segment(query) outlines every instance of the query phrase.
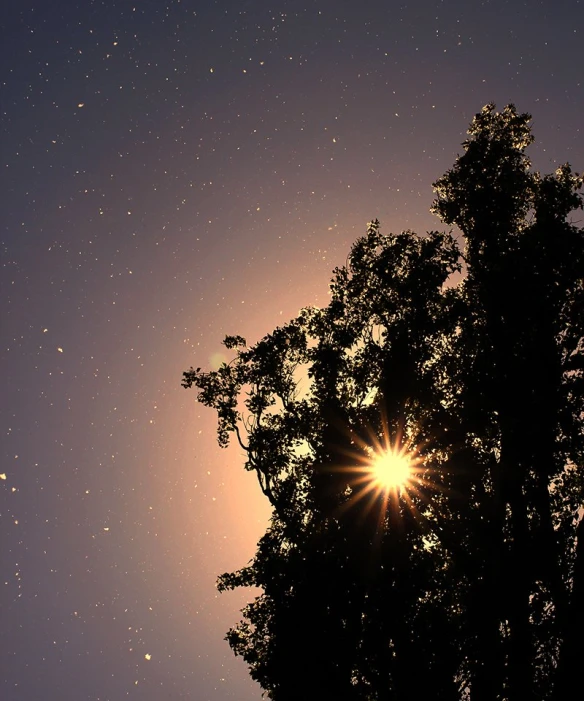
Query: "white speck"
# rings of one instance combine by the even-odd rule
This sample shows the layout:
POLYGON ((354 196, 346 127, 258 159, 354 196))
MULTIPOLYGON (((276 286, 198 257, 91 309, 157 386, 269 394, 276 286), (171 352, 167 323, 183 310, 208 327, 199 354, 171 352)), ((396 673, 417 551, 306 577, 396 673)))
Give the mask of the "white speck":
POLYGON ((63 353, 63 349, 60 347, 58 347, 57 350, 58 352, 63 353))

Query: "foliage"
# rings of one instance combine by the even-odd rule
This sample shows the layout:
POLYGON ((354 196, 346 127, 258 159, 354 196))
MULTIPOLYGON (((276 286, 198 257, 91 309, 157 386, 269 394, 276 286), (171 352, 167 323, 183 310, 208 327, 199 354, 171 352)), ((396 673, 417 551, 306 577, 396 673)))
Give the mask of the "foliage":
POLYGON ((532 171, 525 150, 533 140, 528 117, 509 106, 499 113, 489 104, 472 121, 463 154, 435 185, 434 211, 445 223, 461 229, 464 251, 449 233, 383 235, 376 220, 353 246, 344 267, 334 270, 327 308, 309 308, 250 348, 239 335, 224 339, 236 357, 213 372, 185 371, 182 386, 198 388, 198 400, 217 411, 220 446, 234 434, 273 509, 270 524, 250 565, 219 578, 219 590, 243 586, 259 587, 263 593, 243 610, 243 620, 226 636, 235 653, 242 656, 269 698, 372 700, 416 698, 489 700, 562 699, 576 682, 578 637, 583 623, 584 554, 582 518, 584 447, 584 234, 568 218, 581 205, 581 178, 566 165, 546 177, 532 171), (400 489, 378 489, 367 471, 372 448, 390 443, 411 453, 416 467, 408 484, 400 489), (456 285, 452 279, 464 263, 465 274, 456 285))

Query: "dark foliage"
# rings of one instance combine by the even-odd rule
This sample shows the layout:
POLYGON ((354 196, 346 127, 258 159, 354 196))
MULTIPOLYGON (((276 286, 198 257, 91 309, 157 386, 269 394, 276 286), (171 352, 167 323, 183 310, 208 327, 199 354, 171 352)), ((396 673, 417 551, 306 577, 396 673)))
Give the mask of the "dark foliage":
POLYGON ((374 701, 410 699, 516 701, 569 698, 579 685, 578 652, 583 627, 584 555, 582 515, 584 454, 584 232, 569 221, 572 211, 582 207, 581 178, 566 165, 546 177, 532 171, 524 150, 533 141, 528 117, 509 106, 499 113, 489 104, 472 121, 463 154, 435 185, 434 213, 462 233, 464 249, 447 233, 381 235, 378 221, 353 246, 345 266, 334 271, 329 305, 323 309, 309 308, 249 349, 238 335, 224 339, 236 357, 213 372, 185 371, 182 385, 197 388, 199 401, 217 411, 219 444, 226 445, 234 433, 273 508, 271 522, 250 565, 219 578, 219 590, 243 586, 259 587, 263 593, 243 610, 243 620, 226 636, 235 653, 242 656, 269 698, 276 701, 326 699, 374 701), (411 479, 401 487, 377 487, 371 473, 372 451, 388 444, 412 457, 411 479), (453 273, 464 271, 455 285, 453 273))

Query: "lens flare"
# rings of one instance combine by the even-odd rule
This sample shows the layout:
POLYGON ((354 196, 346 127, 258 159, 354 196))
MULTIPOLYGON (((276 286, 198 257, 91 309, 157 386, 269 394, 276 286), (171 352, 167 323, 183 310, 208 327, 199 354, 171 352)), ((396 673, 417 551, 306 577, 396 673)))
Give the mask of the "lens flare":
POLYGON ((412 462, 408 454, 404 451, 397 451, 390 449, 381 453, 373 453, 371 459, 370 470, 372 481, 376 483, 376 486, 384 490, 391 489, 398 489, 407 484, 412 475, 412 462))
POLYGON ((346 460, 353 464, 330 468, 334 472, 341 473, 345 476, 347 487, 343 493, 344 499, 339 507, 339 513, 357 513, 364 521, 372 514, 377 514, 379 527, 384 529, 387 517, 398 517, 402 509, 408 509, 417 517, 419 513, 419 504, 425 500, 423 493, 432 484, 428 476, 432 470, 425 462, 423 448, 415 444, 403 430, 395 429, 393 434, 385 424, 380 435, 366 430, 362 436, 350 435, 354 449, 346 451, 346 460))

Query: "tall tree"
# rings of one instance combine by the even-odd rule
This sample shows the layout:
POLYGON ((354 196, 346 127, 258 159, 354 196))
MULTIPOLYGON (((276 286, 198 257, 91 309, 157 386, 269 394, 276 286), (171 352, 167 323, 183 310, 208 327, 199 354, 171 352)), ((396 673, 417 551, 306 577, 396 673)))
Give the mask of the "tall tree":
POLYGON ((464 394, 461 416, 467 437, 475 432, 473 404, 478 406, 478 435, 485 435, 489 424, 497 439, 481 482, 489 488, 481 501, 482 519, 487 525, 486 538, 478 541, 484 572, 477 580, 470 602, 475 646, 473 698, 500 699, 503 689, 509 699, 546 698, 541 691, 553 685, 560 641, 564 640, 572 590, 575 526, 582 500, 582 331, 581 302, 584 271, 584 243, 582 231, 568 222, 569 213, 583 204, 577 192, 583 181, 565 165, 548 177, 532 172, 524 150, 533 140, 527 114, 518 114, 512 105, 498 113, 489 104, 473 119, 463 154, 448 173, 435 183, 434 211, 448 224, 457 224, 464 236, 468 275, 458 289, 469 313, 461 331, 465 359, 460 386, 464 394))
POLYGON ((353 246, 345 266, 334 271, 329 305, 323 309, 309 308, 250 348, 237 335, 224 339, 235 358, 212 373, 191 369, 184 373, 183 386, 198 388, 198 401, 217 410, 220 446, 234 434, 274 511, 251 565, 219 578, 219 589, 258 586, 263 593, 243 610, 243 619, 227 636, 232 649, 246 660, 251 674, 274 701, 293 699, 399 700, 412 697, 475 701, 564 698, 577 673, 576 647, 582 624, 583 560, 582 529, 584 418, 584 234, 568 218, 583 202, 577 191, 583 181, 565 165, 545 178, 532 171, 524 150, 533 141, 528 117, 509 106, 499 113, 489 104, 472 121, 463 154, 435 185, 434 211, 445 223, 459 227, 465 243, 462 253, 452 235, 443 233, 382 235, 377 220, 353 246), (400 483, 383 481, 378 468, 383 455, 406 458, 409 475, 400 483), (456 286, 450 278, 464 263, 466 274, 456 286))

